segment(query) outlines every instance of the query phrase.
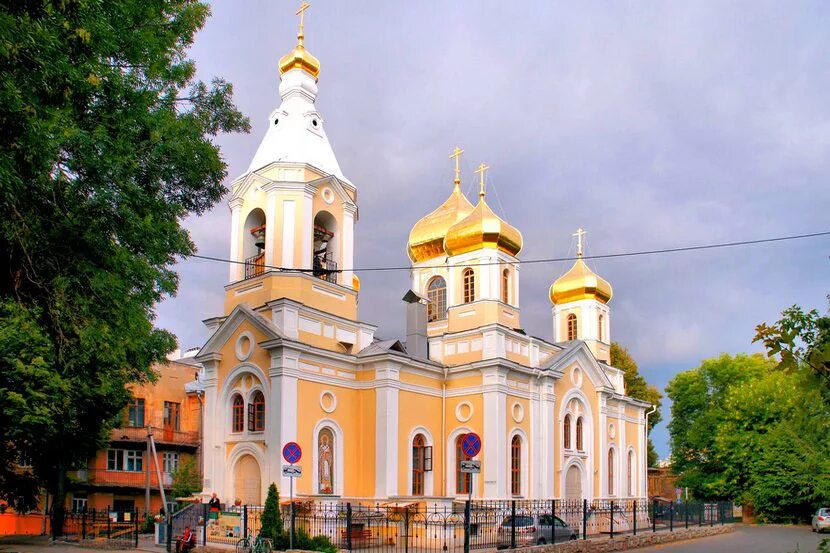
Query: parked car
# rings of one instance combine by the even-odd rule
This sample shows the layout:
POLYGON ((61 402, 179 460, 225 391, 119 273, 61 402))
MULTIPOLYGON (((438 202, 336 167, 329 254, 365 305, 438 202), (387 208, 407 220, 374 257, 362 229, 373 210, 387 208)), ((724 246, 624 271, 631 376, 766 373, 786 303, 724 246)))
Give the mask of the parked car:
POLYGON ((819 508, 812 518, 811 527, 814 532, 821 532, 826 530, 830 530, 830 508, 819 508))
MULTIPOLYGON (((578 539, 578 530, 572 528, 560 518, 549 515, 536 515, 516 515, 515 522, 516 546, 538 545, 550 543, 554 543, 554 534, 556 543, 578 539)), ((507 516, 500 525, 498 531, 498 548, 510 547, 513 522, 513 516, 507 516)))

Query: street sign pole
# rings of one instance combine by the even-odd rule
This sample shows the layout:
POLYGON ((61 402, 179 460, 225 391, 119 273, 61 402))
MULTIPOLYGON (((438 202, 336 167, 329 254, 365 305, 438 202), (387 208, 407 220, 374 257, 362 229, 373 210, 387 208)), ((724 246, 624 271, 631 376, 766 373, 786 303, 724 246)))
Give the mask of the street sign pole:
POLYGON ((290 484, 290 536, 289 541, 290 545, 290 549, 294 550, 294 515, 293 492, 293 485, 294 477, 289 478, 290 484))
POLYGON ((295 467, 295 463, 299 462, 302 456, 302 451, 300 446, 295 442, 288 442, 283 446, 282 454, 285 461, 290 464, 287 466, 283 465, 283 476, 289 478, 290 501, 289 512, 290 519, 289 544, 290 549, 294 550, 295 519, 294 513, 293 490, 293 483, 295 478, 301 476, 302 472, 302 467, 295 467))

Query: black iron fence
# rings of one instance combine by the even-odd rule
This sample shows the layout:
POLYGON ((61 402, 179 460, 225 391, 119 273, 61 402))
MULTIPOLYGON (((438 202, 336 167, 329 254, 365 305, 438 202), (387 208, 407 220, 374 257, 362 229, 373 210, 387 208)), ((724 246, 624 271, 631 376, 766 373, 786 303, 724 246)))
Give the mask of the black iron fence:
MULTIPOLYGON (((554 500, 459 501, 450 503, 404 502, 371 505, 338 501, 294 502, 293 516, 289 505, 281 506, 285 533, 308 537, 323 536, 339 549, 392 552, 433 551, 465 553, 471 550, 522 547, 532 545, 561 543, 566 541, 651 532, 667 532, 695 526, 732 524, 733 503, 694 503, 641 500, 554 500)), ((199 504, 180 511, 172 517, 169 547, 172 552, 177 538, 187 525, 195 532, 197 544, 216 544, 235 545, 241 538, 260 534, 263 508, 259 506, 236 506, 210 512, 207 505, 199 504)))
POLYGON ((51 518, 53 537, 66 541, 81 542, 106 542, 106 546, 116 548, 137 547, 139 534, 143 530, 145 515, 136 510, 127 511, 106 509, 102 510, 91 509, 78 512, 65 511, 62 515, 63 523, 56 522, 56 515, 53 510, 51 518))

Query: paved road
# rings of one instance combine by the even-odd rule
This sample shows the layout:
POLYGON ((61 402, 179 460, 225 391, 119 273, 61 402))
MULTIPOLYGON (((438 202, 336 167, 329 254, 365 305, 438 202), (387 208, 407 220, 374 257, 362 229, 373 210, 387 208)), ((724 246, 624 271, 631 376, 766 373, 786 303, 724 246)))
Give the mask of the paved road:
POLYGON ((817 546, 823 537, 830 537, 829 533, 820 535, 811 532, 809 526, 749 526, 737 525, 733 533, 703 538, 696 540, 671 544, 666 544, 637 550, 638 552, 687 553, 705 552, 710 553, 737 553, 741 552, 764 553, 813 553, 817 551, 817 546))

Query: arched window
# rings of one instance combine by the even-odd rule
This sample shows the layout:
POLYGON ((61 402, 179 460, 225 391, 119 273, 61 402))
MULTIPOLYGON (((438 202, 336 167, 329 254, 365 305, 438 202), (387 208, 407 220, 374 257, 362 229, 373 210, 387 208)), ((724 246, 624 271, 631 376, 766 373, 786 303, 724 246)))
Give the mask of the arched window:
POLYGON ((564 449, 571 449, 571 419, 570 415, 566 415, 564 419, 563 426, 564 449))
POLYGON ((234 394, 232 402, 232 432, 242 432, 244 429, 244 400, 240 394, 234 394))
POLYGON ((427 288, 427 296, 428 302, 427 309, 429 322, 446 319, 446 281, 441 277, 435 277, 429 281, 427 288))
POLYGON ((248 406, 248 431, 265 431, 265 401, 263 393, 257 389, 254 393, 248 406))
POLYGON ((317 447, 318 449, 318 494, 333 494, 335 482, 334 479, 335 469, 335 441, 334 434, 330 427, 324 427, 319 431, 317 447))
POLYGON ((608 454, 608 495, 610 496, 614 495, 614 449, 609 447, 608 454))
POLYGON ((601 313, 598 318, 598 340, 601 341, 603 340, 603 316, 601 313))
POLYGON ((577 337, 577 317, 574 313, 567 315, 567 341, 575 340, 577 337))
POLYGON ((579 451, 584 451, 583 436, 583 417, 578 417, 576 421, 576 449, 579 451))
POLYGON ((518 435, 514 435, 511 442, 511 494, 515 496, 521 495, 521 439, 518 435))
POLYGON ((456 494, 466 494, 470 493, 471 487, 471 477, 470 473, 461 472, 461 461, 465 460, 466 458, 462 448, 464 433, 456 438, 455 446, 456 460, 455 458, 456 481, 456 494))
POLYGON ((412 495, 419 496, 424 495, 425 463, 425 459, 426 443, 423 435, 417 434, 413 440, 412 447, 412 495))
POLYGON ((502 295, 501 293, 503 303, 509 303, 509 269, 504 269, 502 273, 502 295))
POLYGON ((627 480, 628 496, 633 498, 634 494, 634 483, 633 479, 634 471, 634 454, 633 450, 629 450, 628 454, 627 475, 627 480))
POLYGON ((463 303, 469 303, 474 301, 475 297, 475 276, 472 268, 465 268, 462 274, 463 286, 463 303))

